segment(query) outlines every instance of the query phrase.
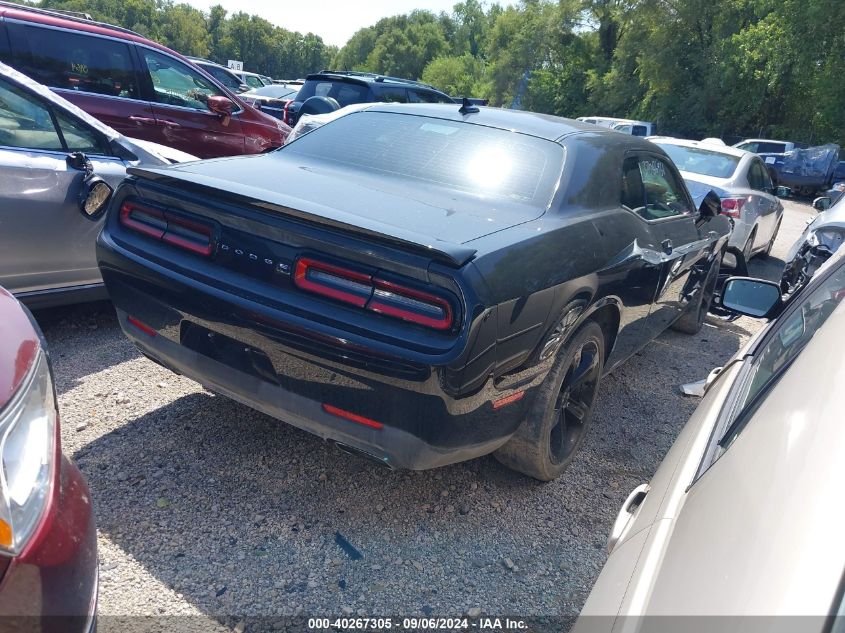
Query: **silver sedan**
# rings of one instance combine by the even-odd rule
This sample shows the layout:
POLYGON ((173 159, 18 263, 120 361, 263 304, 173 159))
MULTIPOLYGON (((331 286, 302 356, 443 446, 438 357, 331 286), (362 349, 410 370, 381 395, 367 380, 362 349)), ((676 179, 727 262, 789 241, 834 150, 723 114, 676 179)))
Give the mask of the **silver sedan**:
POLYGON ((87 217, 83 206, 92 181, 103 182, 97 193, 104 197, 124 179, 127 167, 139 164, 162 165, 196 159, 189 154, 149 142, 128 139, 31 79, 0 62, 0 284, 33 308, 106 297, 95 255, 95 240, 102 223, 102 216, 87 217))
POLYGON ((845 439, 840 392, 845 380, 845 357, 840 351, 845 343, 845 250, 834 254, 804 288, 784 301, 776 282, 738 277, 727 282, 722 297, 724 307, 743 315, 774 318, 745 347, 709 378, 705 396, 651 480, 635 489, 624 503, 607 544, 611 553, 573 630, 577 633, 606 633, 631 630, 666 631, 795 631, 818 633, 842 630, 845 547, 842 531, 845 520, 842 485, 845 480, 845 439), (790 620, 773 616, 805 616, 790 620))
MULTIPOLYGON (((704 142, 659 137, 650 139, 667 153, 675 163, 694 197, 699 193, 703 196, 711 189, 721 197, 722 214, 729 216, 734 226, 729 245, 741 249, 747 261, 757 254, 768 255, 775 240, 781 223, 783 206, 777 196, 779 190, 774 186, 764 162, 756 154, 735 148, 704 142)), ((789 193, 784 189, 780 195, 789 193)))

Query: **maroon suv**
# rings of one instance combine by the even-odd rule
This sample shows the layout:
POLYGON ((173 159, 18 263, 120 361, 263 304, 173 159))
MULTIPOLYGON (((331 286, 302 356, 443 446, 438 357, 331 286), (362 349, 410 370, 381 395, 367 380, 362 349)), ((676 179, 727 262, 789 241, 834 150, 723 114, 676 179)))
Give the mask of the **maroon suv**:
POLYGON ((282 146, 290 128, 280 121, 255 109, 179 54, 126 29, 45 10, 26 8, 0 1, 0 60, 28 75, 125 135, 162 144, 205 158, 232 155, 259 153, 282 146))
POLYGON ((49 361, 40 335, 28 312, 8 293, 0 287, 0 466, 3 475, 0 479, 0 630, 81 633, 94 629, 97 589, 97 563, 96 532, 89 489, 80 471, 61 453, 58 412, 49 361))

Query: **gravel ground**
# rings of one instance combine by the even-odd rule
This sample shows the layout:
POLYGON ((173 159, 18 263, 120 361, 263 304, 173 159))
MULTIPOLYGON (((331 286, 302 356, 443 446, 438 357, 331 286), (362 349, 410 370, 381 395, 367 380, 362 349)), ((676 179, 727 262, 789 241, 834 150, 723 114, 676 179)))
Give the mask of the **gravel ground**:
MULTIPOLYGON (((260 624, 247 624, 247 630, 271 629, 275 619, 296 614, 335 616, 354 614, 405 616, 472 614, 562 616, 577 615, 605 559, 604 543, 620 505, 632 487, 648 480, 698 402, 679 394, 678 384, 702 378, 731 355, 762 324, 746 318, 727 324, 711 319, 696 337, 667 332, 603 381, 591 432, 574 464, 559 480, 544 485, 508 471, 490 457, 422 473, 387 471, 341 452, 319 439, 205 390, 141 357, 121 334, 110 305, 103 303, 37 312, 52 351, 61 408, 63 448, 81 467, 92 488, 99 530, 101 630, 127 630, 129 625, 104 616, 194 615, 179 621, 200 630, 243 628, 242 617, 270 616, 260 624), (356 561, 337 543, 339 534, 363 556, 356 561)), ((814 212, 808 205, 789 202, 773 259, 752 262, 751 274, 778 278, 785 252, 814 212)))

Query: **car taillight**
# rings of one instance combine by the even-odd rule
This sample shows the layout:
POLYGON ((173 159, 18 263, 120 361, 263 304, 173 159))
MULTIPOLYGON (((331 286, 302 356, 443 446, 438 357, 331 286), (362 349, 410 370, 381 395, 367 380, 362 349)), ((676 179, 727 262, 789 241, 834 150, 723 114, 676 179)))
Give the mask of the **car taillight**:
POLYGON ((214 250, 216 243, 214 227, 203 222, 184 217, 178 214, 133 202, 124 202, 120 210, 120 222, 123 226, 153 238, 202 256, 209 256, 214 250))
POLYGON ((372 294, 372 276, 359 273, 308 258, 300 258, 297 262, 295 270, 294 281, 297 286, 305 290, 360 307, 364 307, 372 294))
POLYGON ((740 217, 743 206, 746 202, 746 198, 725 198, 721 200, 721 213, 726 216, 738 219, 740 217))
POLYGON ((165 218, 163 210, 156 209, 140 206, 126 201, 121 207, 120 214, 120 223, 128 228, 157 239, 161 239, 167 228, 167 222, 165 218))
POLYGON ((375 288, 372 298, 367 306, 367 309, 407 321, 440 330, 448 329, 452 324, 452 314, 451 305, 443 298, 380 279, 374 279, 375 288))
POLYGON ((294 284, 301 289, 384 315, 438 330, 448 330, 454 322, 454 315, 451 303, 443 297, 390 281, 303 256, 295 263, 294 284))

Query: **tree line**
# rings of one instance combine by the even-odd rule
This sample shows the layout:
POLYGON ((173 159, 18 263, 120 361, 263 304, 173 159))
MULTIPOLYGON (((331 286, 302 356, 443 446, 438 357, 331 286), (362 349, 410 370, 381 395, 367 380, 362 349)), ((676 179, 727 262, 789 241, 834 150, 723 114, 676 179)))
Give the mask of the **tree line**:
POLYGON ((33 3, 39 7, 86 13, 96 20, 128 28, 183 54, 207 58, 225 65, 230 58, 244 61, 244 69, 283 79, 294 79, 328 66, 338 48, 324 43, 322 38, 312 33, 302 34, 274 25, 264 18, 244 12, 228 13, 221 5, 215 5, 206 13, 184 3, 177 4, 169 0, 43 0, 33 3))
POLYGON ((170 0, 42 0, 42 5, 90 13, 98 19, 128 27, 177 50, 224 62, 231 58, 244 60, 245 68, 287 79, 325 68, 360 70, 423 80, 452 95, 488 98, 493 105, 520 108, 571 117, 586 115, 618 116, 655 121, 662 133, 697 138, 716 136, 729 140, 746 136, 778 137, 808 143, 836 142, 845 145, 845 3, 840 0, 525 0, 513 5, 466 0, 455 4, 452 13, 420 11, 385 18, 356 32, 342 48, 327 46, 318 35, 294 33, 243 11, 229 15, 220 5, 205 13, 170 0))

